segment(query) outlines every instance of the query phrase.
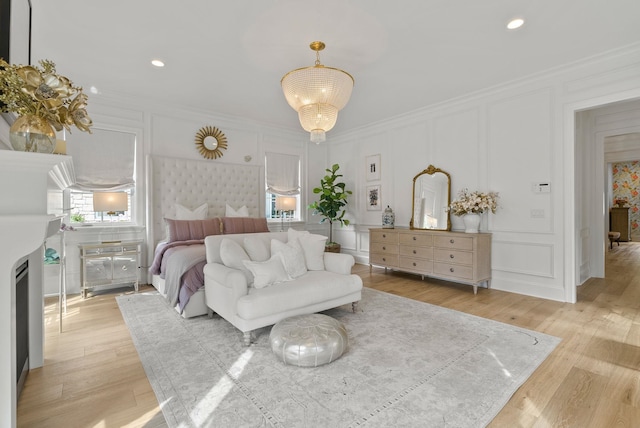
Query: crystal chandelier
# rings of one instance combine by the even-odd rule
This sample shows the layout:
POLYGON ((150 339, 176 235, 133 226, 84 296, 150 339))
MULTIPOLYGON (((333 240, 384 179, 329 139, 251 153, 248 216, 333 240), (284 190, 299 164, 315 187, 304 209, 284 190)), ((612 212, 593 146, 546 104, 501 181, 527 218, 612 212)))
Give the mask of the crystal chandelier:
POLYGON ((316 52, 315 66, 306 67, 293 70, 284 75, 281 81, 282 88, 288 104, 298 113, 300 123, 305 131, 310 132, 310 140, 317 144, 326 140, 326 132, 333 128, 337 120, 338 113, 347 103, 351 95, 354 83, 353 77, 345 71, 320 64, 319 52, 325 48, 325 44, 320 41, 315 41, 310 44, 310 48, 316 52))

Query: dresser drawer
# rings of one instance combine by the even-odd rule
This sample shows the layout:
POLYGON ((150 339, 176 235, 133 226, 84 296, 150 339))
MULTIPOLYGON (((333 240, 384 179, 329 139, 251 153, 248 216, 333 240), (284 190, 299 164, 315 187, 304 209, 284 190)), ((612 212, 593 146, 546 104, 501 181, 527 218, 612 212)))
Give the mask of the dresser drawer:
POLYGON ((391 243, 371 242, 370 245, 370 253, 376 253, 387 254, 398 255, 398 245, 391 243))
POLYGON ((374 253, 370 253, 370 264, 389 267, 398 267, 398 255, 390 255, 374 253))
POLYGON ((399 233, 399 241, 401 245, 424 246, 433 246, 433 236, 429 234, 419 233, 399 233))
POLYGON ((465 250, 473 250, 473 237, 465 237, 439 236, 435 236, 435 247, 465 250))
POLYGON ((421 259, 406 257, 399 257, 399 269, 427 274, 431 274, 433 271, 433 263, 431 260, 421 259))
POLYGON ((467 265, 473 265, 473 253, 469 252, 454 250, 450 250, 436 249, 434 255, 434 260, 440 262, 460 264, 467 265))
POLYGON ((434 274, 448 277, 464 279, 469 280, 473 280, 473 268, 470 266, 464 266, 445 263, 434 262, 434 274))
POLYGON ((387 242, 393 244, 398 244, 398 233, 394 231, 370 230, 370 242, 387 242))
POLYGON ((406 256, 426 259, 433 260, 434 256, 434 251, 433 247, 421 247, 403 246, 399 246, 399 254, 402 256, 406 256))

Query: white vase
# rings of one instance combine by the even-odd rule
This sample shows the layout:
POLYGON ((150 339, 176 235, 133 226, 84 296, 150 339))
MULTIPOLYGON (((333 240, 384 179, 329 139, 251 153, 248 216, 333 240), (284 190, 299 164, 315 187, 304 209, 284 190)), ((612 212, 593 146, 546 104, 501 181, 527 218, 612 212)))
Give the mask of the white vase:
POLYGON ((480 214, 472 213, 468 213, 463 216, 463 219, 465 227, 465 233, 478 233, 479 229, 480 221, 481 219, 480 214))

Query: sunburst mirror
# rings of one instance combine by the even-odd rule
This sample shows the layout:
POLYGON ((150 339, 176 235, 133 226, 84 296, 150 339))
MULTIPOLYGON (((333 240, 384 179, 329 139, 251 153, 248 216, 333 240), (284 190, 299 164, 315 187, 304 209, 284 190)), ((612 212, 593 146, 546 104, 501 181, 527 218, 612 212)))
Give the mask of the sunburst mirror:
POLYGON ((227 138, 218 128, 210 126, 205 126, 198 131, 195 138, 195 144, 202 156, 207 159, 216 159, 223 156, 222 150, 227 150, 227 138))

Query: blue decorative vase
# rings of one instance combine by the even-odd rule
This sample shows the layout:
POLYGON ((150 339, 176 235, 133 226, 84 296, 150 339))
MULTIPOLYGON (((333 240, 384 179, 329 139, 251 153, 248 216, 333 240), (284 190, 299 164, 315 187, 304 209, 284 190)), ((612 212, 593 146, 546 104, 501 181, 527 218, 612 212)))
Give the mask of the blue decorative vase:
POLYGON ((395 215, 392 209, 388 206, 387 206, 382 215, 382 228, 394 228, 395 219, 395 215))

